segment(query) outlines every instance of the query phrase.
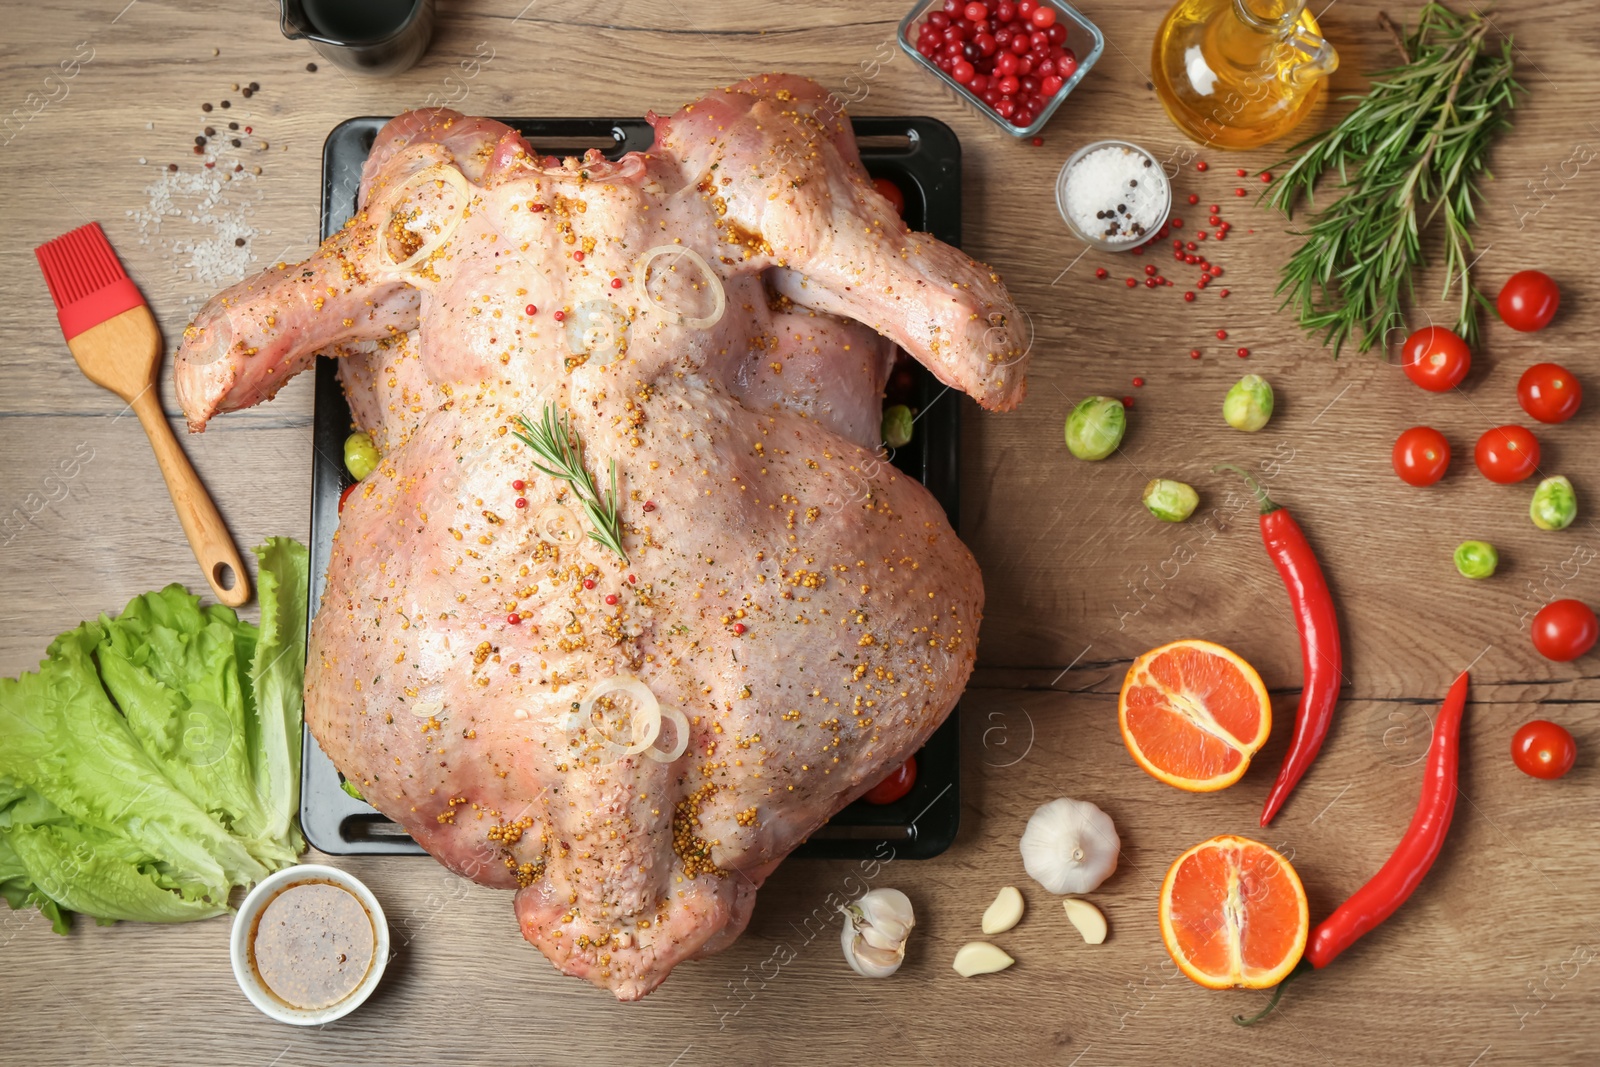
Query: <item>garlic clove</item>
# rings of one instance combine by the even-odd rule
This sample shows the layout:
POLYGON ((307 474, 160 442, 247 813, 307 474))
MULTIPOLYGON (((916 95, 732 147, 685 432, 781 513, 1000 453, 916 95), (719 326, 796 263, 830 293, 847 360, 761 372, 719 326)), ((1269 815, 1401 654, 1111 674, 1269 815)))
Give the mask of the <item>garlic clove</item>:
POLYGON ((953 961, 953 968, 963 977, 972 977, 978 975, 999 972, 1011 966, 1014 962, 1013 958, 994 945, 984 942, 970 942, 959 949, 953 961))
POLYGON ((874 948, 847 928, 842 941, 846 961, 857 974, 869 978, 885 978, 896 972, 904 960, 905 948, 903 943, 896 949, 874 948))
POLYGON ((916 922, 910 901, 901 891, 878 888, 839 908, 846 915, 841 934, 841 945, 847 962, 855 972, 869 978, 882 978, 894 973, 904 960, 906 939, 916 922))
POLYGON ((1069 897, 1062 902, 1068 919, 1081 935, 1087 944, 1098 945, 1104 942, 1108 933, 1108 925, 1103 913, 1094 905, 1085 900, 1069 897))
POLYGON ((909 898, 901 891, 889 887, 868 891, 853 903, 867 924, 888 931, 893 931, 893 937, 902 941, 914 925, 914 912, 909 898))
POLYGON ((982 919, 982 932, 987 936, 1006 932, 1012 929, 1019 923, 1024 911, 1024 900, 1019 890, 1010 885, 1001 889, 994 901, 985 912, 982 919))
POLYGON ((892 950, 905 944, 905 937, 903 931, 899 936, 895 936, 881 928, 864 924, 858 928, 858 936, 868 945, 876 949, 883 949, 892 950))

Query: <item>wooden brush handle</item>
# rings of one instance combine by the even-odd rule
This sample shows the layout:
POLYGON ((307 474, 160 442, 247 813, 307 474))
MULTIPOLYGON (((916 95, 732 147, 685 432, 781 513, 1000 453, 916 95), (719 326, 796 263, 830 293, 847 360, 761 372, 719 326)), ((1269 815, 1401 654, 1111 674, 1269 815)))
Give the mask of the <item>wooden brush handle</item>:
POLYGON ((152 386, 135 396, 132 406, 148 436, 186 536, 216 598, 220 603, 236 608, 248 602, 252 594, 248 574, 221 516, 175 437, 161 407, 156 387, 152 386), (222 585, 221 576, 230 567, 234 577, 232 588, 222 585))

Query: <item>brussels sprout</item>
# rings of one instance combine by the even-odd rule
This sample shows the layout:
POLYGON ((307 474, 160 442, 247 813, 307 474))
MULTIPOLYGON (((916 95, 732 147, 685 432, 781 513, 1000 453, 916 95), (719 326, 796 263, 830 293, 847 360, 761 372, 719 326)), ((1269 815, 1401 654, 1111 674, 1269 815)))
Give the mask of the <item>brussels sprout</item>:
POLYGON ((1091 396, 1080 402, 1069 415, 1065 424, 1065 442, 1070 452, 1079 459, 1097 461, 1107 458, 1119 447, 1126 429, 1126 413, 1121 400, 1104 396, 1091 396))
POLYGON ((1153 479, 1145 487, 1142 500, 1145 506, 1155 517, 1166 522, 1182 522, 1187 520, 1198 506, 1199 498, 1195 489, 1185 483, 1166 479, 1153 479))
POLYGON ((1490 543, 1478 540, 1468 540, 1457 546, 1453 555, 1454 564, 1461 575, 1470 579, 1487 579, 1495 573, 1498 563, 1498 552, 1490 543))
POLYGON ((898 404, 884 409, 881 425, 881 433, 883 440, 889 447, 898 448, 905 446, 911 441, 913 434, 913 416, 909 406, 898 404))
POLYGON ((363 432, 349 434, 344 444, 344 462, 351 476, 358 481, 362 480, 376 468, 380 459, 379 454, 369 435, 363 432))
POLYGON ((1224 400, 1223 411, 1225 421, 1233 428, 1247 432, 1255 432, 1265 427, 1272 415, 1274 408, 1274 393, 1269 383, 1258 375, 1248 374, 1231 387, 1224 400))
POLYGON ((1537 527, 1546 530, 1559 530, 1568 527, 1575 519, 1577 512, 1577 503, 1574 489, 1568 478, 1561 476, 1553 476, 1543 480, 1535 490, 1530 506, 1530 518, 1537 527))

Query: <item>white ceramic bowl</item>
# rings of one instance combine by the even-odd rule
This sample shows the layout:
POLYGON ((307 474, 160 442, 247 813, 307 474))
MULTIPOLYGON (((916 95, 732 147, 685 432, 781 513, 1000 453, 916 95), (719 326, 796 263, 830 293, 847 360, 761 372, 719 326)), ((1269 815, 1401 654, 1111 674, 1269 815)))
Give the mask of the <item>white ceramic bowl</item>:
POLYGON ((1104 251, 1125 252, 1154 240, 1155 234, 1167 221, 1171 213, 1172 195, 1170 180, 1160 160, 1141 146, 1122 140, 1101 140, 1084 145, 1069 158, 1058 173, 1055 190, 1058 211, 1072 233, 1087 244, 1104 251), (1066 195, 1069 176, 1074 167, 1091 152, 1107 147, 1120 148, 1139 155, 1150 161, 1149 174, 1160 182, 1162 205, 1155 223, 1143 239, 1111 241, 1083 232, 1074 222, 1068 209, 1066 195))
POLYGON ((321 1025, 345 1016, 365 1002, 381 980, 390 952, 390 933, 383 910, 369 889, 360 881, 346 872, 326 865, 307 864, 286 868, 271 875, 256 885, 247 896, 234 919, 230 947, 232 967, 239 985, 249 1000, 266 1015, 281 1022, 304 1026, 321 1025), (371 917, 375 937, 373 962, 365 978, 348 996, 328 1007, 310 1010, 294 1008, 274 996, 264 985, 250 959, 250 935, 262 910, 281 890, 303 882, 323 882, 337 885, 354 895, 371 917))

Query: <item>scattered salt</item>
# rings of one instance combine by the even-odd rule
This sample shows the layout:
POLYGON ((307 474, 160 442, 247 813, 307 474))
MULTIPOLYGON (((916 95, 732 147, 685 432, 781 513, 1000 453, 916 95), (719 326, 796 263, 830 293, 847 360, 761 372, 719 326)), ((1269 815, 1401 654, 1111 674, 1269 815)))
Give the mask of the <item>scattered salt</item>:
POLYGON ((225 185, 219 171, 203 169, 170 171, 163 168, 147 188, 148 204, 129 213, 138 227, 141 245, 155 245, 182 286, 185 310, 192 311, 213 293, 245 277, 251 266, 251 239, 259 234, 251 221, 263 194, 248 172, 233 175, 236 180, 225 185))
POLYGON ((1109 145, 1089 152, 1072 164, 1064 175, 1064 209, 1079 232, 1092 238, 1112 244, 1139 242, 1159 227, 1169 206, 1170 190, 1164 171, 1144 152, 1119 145, 1109 145))

